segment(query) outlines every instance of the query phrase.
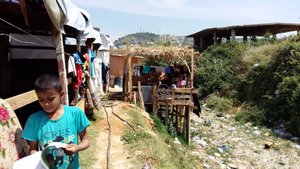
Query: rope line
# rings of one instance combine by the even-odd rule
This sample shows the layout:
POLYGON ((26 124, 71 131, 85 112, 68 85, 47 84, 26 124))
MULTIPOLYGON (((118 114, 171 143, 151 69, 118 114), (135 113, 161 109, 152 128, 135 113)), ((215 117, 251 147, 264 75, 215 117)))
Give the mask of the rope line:
POLYGON ((21 28, 20 28, 17 26, 7 21, 0 17, 0 20, 9 25, 23 32, 24 33, 25 33, 38 40, 52 47, 55 47, 53 45, 35 36, 26 31, 21 28))
POLYGON ((108 117, 108 113, 105 107, 106 106, 102 106, 104 107, 104 110, 106 114, 106 118, 109 128, 108 143, 107 151, 106 156, 107 160, 106 167, 108 169, 110 168, 110 154, 111 140, 111 125, 108 117))
POLYGON ((106 109, 106 107, 111 107, 112 111, 112 114, 122 121, 126 123, 129 127, 135 131, 136 131, 132 124, 131 124, 127 121, 122 118, 115 113, 114 114, 113 106, 117 106, 112 104, 106 104, 109 102, 104 102, 102 105, 104 109, 106 115, 106 119, 109 127, 108 142, 107 152, 106 155, 107 161, 106 165, 106 169, 109 169, 110 167, 110 152, 111 142, 111 138, 112 128, 108 117, 108 113, 106 109))

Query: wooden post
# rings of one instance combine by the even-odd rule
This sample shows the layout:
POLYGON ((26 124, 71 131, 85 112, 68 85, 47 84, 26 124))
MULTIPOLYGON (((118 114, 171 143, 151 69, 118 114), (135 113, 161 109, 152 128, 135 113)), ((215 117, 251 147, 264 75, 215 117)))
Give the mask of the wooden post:
POLYGON ((132 95, 132 70, 131 59, 130 54, 128 54, 127 59, 127 63, 128 73, 127 71, 128 78, 128 82, 127 80, 128 84, 127 83, 128 90, 128 96, 131 101, 132 95))
POLYGON ((156 101, 157 97, 157 87, 158 86, 154 85, 152 87, 152 108, 153 106, 152 113, 155 115, 157 115, 157 99, 156 101))
POLYGON ((133 91, 133 99, 135 106, 137 104, 136 91, 133 91))
POLYGON ((127 77, 128 73, 127 70, 128 72, 126 65, 127 67, 127 58, 128 56, 127 55, 123 57, 124 61, 123 72, 123 83, 122 87, 123 93, 127 94, 128 92, 128 86, 127 88, 128 81, 127 83, 128 79, 127 77))
POLYGON ((234 29, 232 29, 231 32, 231 41, 235 41, 235 39, 236 33, 234 29))
POLYGON ((165 120, 165 124, 167 127, 168 129, 169 125, 169 100, 167 97, 165 101, 166 103, 165 102, 166 107, 165 120))
POLYGON ((191 78, 190 76, 191 81, 190 84, 191 82, 190 87, 193 88, 193 84, 194 72, 194 49, 192 49, 191 62, 191 78))
POLYGON ((60 81, 62 85, 62 88, 65 92, 62 101, 63 104, 68 105, 69 105, 68 90, 68 86, 66 69, 65 58, 63 42, 63 38, 62 33, 54 28, 52 30, 53 34, 53 36, 52 34, 55 43, 56 53, 58 66, 58 70, 60 81))
POLYGON ((213 38, 214 44, 217 44, 217 34, 218 33, 214 32, 214 38, 213 36, 214 40, 213 38))
POLYGON ((246 43, 247 41, 247 35, 244 35, 243 38, 243 42, 246 43))
POLYGON ((138 84, 138 90, 140 101, 140 105, 143 110, 145 110, 145 107, 142 93, 141 85, 141 81, 139 79, 138 84))
POLYGON ((191 106, 187 106, 188 111, 187 109, 186 114, 186 140, 188 145, 190 145, 190 120, 191 106))
POLYGON ((126 36, 125 40, 126 39, 127 55, 127 70, 128 68, 127 77, 128 81, 127 82, 127 95, 130 101, 132 98, 132 68, 131 57, 129 44, 129 40, 127 36, 126 36))

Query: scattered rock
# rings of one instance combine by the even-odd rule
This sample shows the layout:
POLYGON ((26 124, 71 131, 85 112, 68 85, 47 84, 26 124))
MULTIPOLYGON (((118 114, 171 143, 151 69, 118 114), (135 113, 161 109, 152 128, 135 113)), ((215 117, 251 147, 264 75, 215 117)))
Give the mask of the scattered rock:
POLYGON ((219 117, 224 117, 224 113, 220 112, 216 112, 216 116, 219 117))
POLYGON ((216 157, 220 157, 222 155, 218 153, 214 153, 214 154, 216 157))
POLYGON ((300 138, 298 137, 292 137, 291 140, 295 142, 299 142, 300 138))
POLYGON ((281 165, 284 166, 285 165, 284 162, 280 161, 280 162, 277 163, 281 165))
POLYGON ((211 168, 210 165, 206 164, 204 164, 202 165, 206 168, 211 168))
POLYGON ((299 144, 295 144, 293 147, 299 150, 300 150, 300 145, 299 144))
POLYGON ((230 167, 230 169, 238 169, 238 166, 234 164, 230 163, 229 162, 228 167, 230 167))

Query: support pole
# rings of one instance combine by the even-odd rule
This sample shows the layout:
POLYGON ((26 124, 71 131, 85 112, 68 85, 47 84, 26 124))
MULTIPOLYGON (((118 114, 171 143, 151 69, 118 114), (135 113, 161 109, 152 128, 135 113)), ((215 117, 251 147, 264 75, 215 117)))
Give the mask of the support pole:
POLYGON ((236 32, 233 28, 231 31, 231 41, 235 41, 236 32))
POLYGON ((62 33, 54 28, 52 28, 53 35, 52 35, 54 40, 56 51, 56 55, 57 59, 58 67, 59 78, 62 85, 62 88, 65 92, 62 101, 63 104, 68 105, 69 105, 68 90, 68 86, 66 69, 64 49, 63 42, 63 38, 62 33))
POLYGON ((214 42, 214 45, 217 44, 217 34, 218 33, 214 32, 214 38, 213 36, 214 40, 213 38, 214 42))
POLYGON ((127 86, 128 87, 127 92, 127 97, 130 101, 132 98, 132 69, 131 56, 129 42, 128 37, 126 37, 127 54, 127 70, 128 68, 127 77, 128 81, 126 82, 128 83, 127 86))
POLYGON ((190 49, 192 50, 191 61, 191 75, 190 80, 191 78, 191 83, 190 87, 193 88, 193 84, 194 74, 194 49, 190 49))
POLYGON ((145 109, 144 101, 142 93, 141 81, 139 79, 138 84, 138 90, 140 101, 140 106, 142 110, 146 110, 145 109))

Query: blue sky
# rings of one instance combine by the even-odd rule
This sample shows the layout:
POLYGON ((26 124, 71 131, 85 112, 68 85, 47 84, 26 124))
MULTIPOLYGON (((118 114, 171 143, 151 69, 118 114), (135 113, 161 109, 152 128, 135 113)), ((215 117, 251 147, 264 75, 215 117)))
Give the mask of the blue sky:
POLYGON ((113 40, 125 35, 138 32, 149 32, 161 34, 182 35, 188 35, 207 28, 237 25, 280 22, 287 23, 300 23, 300 0, 72 0, 73 3, 89 12, 94 27, 99 27, 104 34, 109 34, 113 40))

